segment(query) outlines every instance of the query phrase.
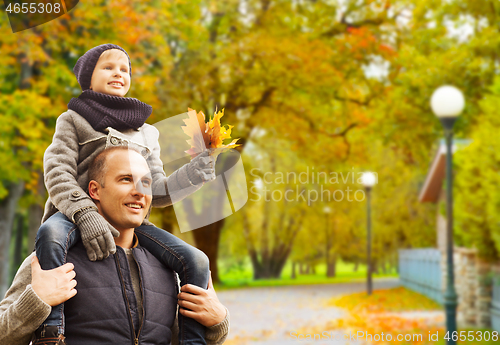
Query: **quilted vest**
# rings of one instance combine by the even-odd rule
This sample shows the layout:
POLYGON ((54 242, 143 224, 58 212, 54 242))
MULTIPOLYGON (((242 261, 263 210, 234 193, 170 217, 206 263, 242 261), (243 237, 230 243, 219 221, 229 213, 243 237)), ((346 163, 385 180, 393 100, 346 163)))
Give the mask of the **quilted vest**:
POLYGON ((137 303, 132 284, 128 260, 123 249, 117 246, 116 253, 101 261, 92 262, 88 260, 83 244, 80 240, 74 247, 69 250, 67 261, 73 263, 75 267, 77 286, 77 294, 65 303, 64 311, 67 343, 73 345, 107 345, 111 344, 124 345, 168 345, 171 341, 171 328, 175 320, 177 303, 177 291, 176 278, 174 272, 164 266, 151 254, 140 246, 133 248, 132 252, 138 264, 143 298, 143 310, 138 310, 137 303), (139 324, 138 313, 143 313, 143 323, 139 324))

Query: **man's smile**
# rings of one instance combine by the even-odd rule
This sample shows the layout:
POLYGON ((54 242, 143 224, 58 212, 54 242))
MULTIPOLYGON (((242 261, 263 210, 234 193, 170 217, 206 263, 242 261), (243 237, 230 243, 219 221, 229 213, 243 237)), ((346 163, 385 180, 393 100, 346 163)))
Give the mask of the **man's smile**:
POLYGON ((144 207, 145 206, 141 203, 126 203, 125 206, 130 209, 134 212, 140 212, 144 207))

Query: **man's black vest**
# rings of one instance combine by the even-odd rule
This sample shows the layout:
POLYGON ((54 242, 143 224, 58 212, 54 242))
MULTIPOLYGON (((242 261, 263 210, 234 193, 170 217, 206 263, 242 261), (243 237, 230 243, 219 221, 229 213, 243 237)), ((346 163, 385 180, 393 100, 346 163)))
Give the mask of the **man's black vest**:
POLYGON ((67 261, 73 263, 75 267, 77 286, 77 295, 65 303, 64 311, 67 343, 71 345, 105 345, 114 344, 125 345, 129 344, 158 345, 168 345, 171 341, 171 328, 175 320, 177 303, 177 288, 175 275, 172 270, 166 268, 151 254, 142 247, 133 248, 133 254, 138 264, 143 296, 143 322, 139 325, 138 312, 142 313, 138 308, 132 284, 128 260, 123 249, 118 246, 116 253, 101 261, 92 262, 88 260, 84 245, 79 241, 77 245, 69 250, 67 261), (139 332, 138 337, 134 335, 139 332))

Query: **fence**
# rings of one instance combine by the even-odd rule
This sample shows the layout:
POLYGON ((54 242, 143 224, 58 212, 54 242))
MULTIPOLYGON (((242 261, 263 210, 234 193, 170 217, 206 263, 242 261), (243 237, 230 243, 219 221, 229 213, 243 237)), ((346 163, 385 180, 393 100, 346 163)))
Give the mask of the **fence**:
POLYGON ((407 288, 420 293, 443 305, 443 300, 441 268, 441 254, 438 249, 428 248, 424 249, 411 249, 399 250, 399 274, 401 283, 407 288))
POLYGON ((492 329, 493 329, 500 332, 500 278, 496 278, 495 280, 494 278, 493 291, 492 301, 491 314, 491 319, 492 329))

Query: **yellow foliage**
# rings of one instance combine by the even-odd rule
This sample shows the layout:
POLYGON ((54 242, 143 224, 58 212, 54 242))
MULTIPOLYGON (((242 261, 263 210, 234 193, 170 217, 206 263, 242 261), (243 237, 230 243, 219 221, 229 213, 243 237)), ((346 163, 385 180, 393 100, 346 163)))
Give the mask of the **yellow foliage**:
POLYGON ((182 126, 183 131, 191 138, 186 141, 192 146, 191 148, 185 152, 190 154, 193 158, 200 153, 207 149, 211 151, 211 155, 215 156, 229 149, 236 147, 241 145, 235 143, 240 139, 234 139, 228 144, 223 144, 223 141, 227 139, 231 139, 231 130, 234 126, 229 125, 225 126, 221 126, 220 120, 224 114, 224 109, 214 113, 214 117, 205 124, 205 115, 201 111, 197 114, 195 110, 188 108, 188 118, 183 121, 187 126, 182 126))

